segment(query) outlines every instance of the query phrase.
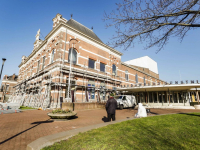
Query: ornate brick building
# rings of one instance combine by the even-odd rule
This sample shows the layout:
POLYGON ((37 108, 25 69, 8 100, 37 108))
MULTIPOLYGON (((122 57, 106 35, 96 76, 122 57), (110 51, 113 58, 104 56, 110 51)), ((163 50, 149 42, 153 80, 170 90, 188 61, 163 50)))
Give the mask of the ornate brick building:
POLYGON ((15 91, 14 86, 17 85, 17 80, 18 76, 14 74, 11 76, 5 75, 3 78, 0 90, 0 101, 4 102, 8 100, 8 99, 15 91))
POLYGON ((44 40, 39 39, 40 33, 40 29, 37 33, 33 51, 28 57, 24 56, 23 55, 21 64, 19 66, 19 72, 18 83, 16 86, 16 94, 12 101, 15 101, 16 97, 17 96, 22 98, 21 104, 25 105, 29 105, 33 107, 60 107, 60 102, 72 101, 77 102, 81 102, 102 101, 107 99, 107 95, 108 93, 121 87, 127 87, 157 84, 164 84, 164 82, 159 79, 159 74, 156 73, 147 68, 140 67, 121 62, 122 53, 114 49, 103 43, 93 31, 73 19, 67 20, 63 18, 59 13, 53 20, 53 28, 44 40))

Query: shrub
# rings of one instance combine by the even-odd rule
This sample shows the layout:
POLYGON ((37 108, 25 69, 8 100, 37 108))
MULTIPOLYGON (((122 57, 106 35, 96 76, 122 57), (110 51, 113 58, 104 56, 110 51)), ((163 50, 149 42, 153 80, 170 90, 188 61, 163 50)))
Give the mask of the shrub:
POLYGON ((71 113, 72 111, 68 109, 64 110, 60 109, 56 109, 52 111, 53 114, 58 113, 62 114, 65 113, 71 113))
MULTIPOLYGON (((198 105, 198 102, 190 102, 190 106, 198 105)), ((199 102, 199 104, 200 104, 200 103, 199 102)))

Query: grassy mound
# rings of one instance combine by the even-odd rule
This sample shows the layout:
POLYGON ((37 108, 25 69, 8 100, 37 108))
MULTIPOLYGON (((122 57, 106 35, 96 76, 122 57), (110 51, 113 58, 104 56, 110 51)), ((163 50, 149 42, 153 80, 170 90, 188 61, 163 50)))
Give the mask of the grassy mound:
POLYGON ((178 114, 158 116, 136 119, 133 120, 106 126, 101 128, 92 130, 85 133, 80 133, 76 136, 73 137, 68 140, 62 141, 51 146, 45 148, 42 150, 80 150, 107 149, 105 150, 112 149, 120 149, 118 150, 125 149, 159 149, 157 150, 164 149, 200 149, 200 141, 199 143, 200 135, 200 113, 192 113, 188 114, 178 114))

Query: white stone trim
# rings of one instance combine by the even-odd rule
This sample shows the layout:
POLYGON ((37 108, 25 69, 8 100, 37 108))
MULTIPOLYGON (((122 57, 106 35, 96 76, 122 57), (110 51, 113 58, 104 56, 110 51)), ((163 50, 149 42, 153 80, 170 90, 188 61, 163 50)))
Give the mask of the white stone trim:
POLYGON ((68 34, 71 34, 69 35, 74 36, 86 42, 87 43, 88 43, 96 47, 109 53, 110 54, 114 55, 119 58, 121 59, 121 56, 118 55, 113 52, 109 49, 104 47, 104 46, 101 45, 96 43, 96 42, 91 41, 93 40, 88 39, 81 35, 76 33, 73 31, 69 29, 68 30, 68 34))

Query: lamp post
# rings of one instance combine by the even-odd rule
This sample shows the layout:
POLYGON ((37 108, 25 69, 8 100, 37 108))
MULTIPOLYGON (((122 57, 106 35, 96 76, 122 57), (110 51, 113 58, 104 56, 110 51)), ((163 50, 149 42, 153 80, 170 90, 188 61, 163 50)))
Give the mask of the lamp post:
POLYGON ((1 77, 4 64, 6 60, 6 58, 2 58, 2 65, 0 75, 0 79, 1 81, 1 77))
POLYGON ((69 78, 68 78, 68 93, 67 93, 67 102, 69 102, 69 93, 71 88, 70 79, 71 79, 71 64, 72 64, 72 53, 73 53, 73 45, 72 45, 72 48, 70 49, 70 53, 69 54, 70 54, 70 71, 69 71, 69 78), (71 53, 71 54, 70 54, 71 53))
MULTIPOLYGON (((0 75, 0 79, 1 81, 1 77, 3 69, 4 64, 6 60, 6 58, 2 58, 2 65, 0 75)), ((4 101, 4 96, 3 99, 4 101)), ((3 90, 3 89, 2 88, 2 90, 3 90)))

